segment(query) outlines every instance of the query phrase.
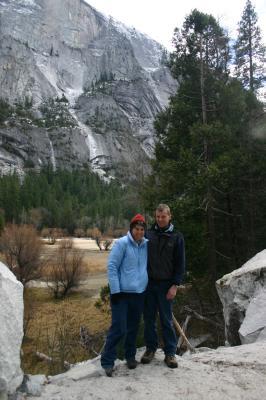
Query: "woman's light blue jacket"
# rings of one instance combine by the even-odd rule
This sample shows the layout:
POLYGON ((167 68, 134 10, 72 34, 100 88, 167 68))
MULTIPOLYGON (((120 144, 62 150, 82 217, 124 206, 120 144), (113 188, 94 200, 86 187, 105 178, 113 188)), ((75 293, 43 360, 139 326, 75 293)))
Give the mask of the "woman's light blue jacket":
POLYGON ((114 245, 109 256, 108 263, 108 278, 111 294, 122 292, 137 293, 141 293, 145 291, 148 282, 147 267, 147 239, 144 237, 139 245, 132 237, 129 231, 127 235, 117 240, 114 245))

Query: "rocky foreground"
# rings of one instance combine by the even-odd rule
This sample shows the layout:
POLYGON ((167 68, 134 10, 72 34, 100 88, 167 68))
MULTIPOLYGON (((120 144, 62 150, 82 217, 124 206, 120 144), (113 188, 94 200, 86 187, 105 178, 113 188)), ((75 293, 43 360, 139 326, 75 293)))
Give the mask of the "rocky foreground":
MULTIPOLYGON (((46 383, 42 386, 32 385, 33 394, 38 395, 39 400, 82 400, 88 399, 101 400, 154 399, 217 400, 224 400, 229 399, 240 400, 257 400, 266 398, 266 342, 232 347, 222 347, 216 350, 199 351, 195 354, 186 355, 178 358, 179 368, 172 370, 166 367, 163 362, 163 354, 161 350, 157 351, 155 360, 149 365, 140 365, 134 370, 128 370, 124 362, 119 362, 112 378, 105 377, 98 358, 75 366, 67 372, 50 378, 50 383, 46 383)), ((140 359, 141 349, 136 357, 140 359)))
MULTIPOLYGON (((204 348, 199 349, 193 354, 186 354, 178 358, 179 368, 173 370, 166 367, 163 361, 164 356, 162 351, 157 351, 156 356, 150 365, 139 364, 135 370, 128 370, 124 362, 119 361, 112 378, 106 377, 100 365, 99 358, 75 365, 66 373, 51 377, 40 376, 24 376, 20 368, 20 349, 23 333, 23 309, 22 286, 4 264, 0 262, 0 327, 0 400, 24 400, 32 396, 44 400, 104 400, 143 399, 218 400, 266 400, 266 278, 266 250, 263 250, 241 267, 217 281, 217 289, 222 302, 226 328, 226 339, 229 344, 243 343, 239 346, 221 347, 215 350, 204 348)), ((144 349, 140 349, 137 356, 138 361, 144 349)))

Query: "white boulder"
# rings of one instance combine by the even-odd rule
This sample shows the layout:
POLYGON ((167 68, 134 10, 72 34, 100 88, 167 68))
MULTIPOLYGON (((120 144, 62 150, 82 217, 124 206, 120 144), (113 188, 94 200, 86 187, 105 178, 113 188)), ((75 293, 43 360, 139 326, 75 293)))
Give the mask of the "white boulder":
POLYGON ((266 337, 266 288, 259 290, 256 296, 253 297, 249 305, 246 310, 246 314, 242 324, 239 330, 240 339, 242 344, 247 344, 259 341, 265 341, 266 337))
POLYGON ((225 322, 225 331, 226 339, 230 345, 236 345, 250 343, 260 340, 264 340, 266 336, 266 249, 257 254, 240 268, 224 276, 216 282, 216 287, 221 301, 223 305, 223 310, 225 322))
POLYGON ((23 285, 19 282, 11 271, 0 261, 0 327, 0 379, 1 385, 0 390, 0 394, 4 395, 4 392, 11 394, 15 392, 17 387, 22 383, 23 378, 23 374, 20 367, 20 352, 23 335, 23 285))

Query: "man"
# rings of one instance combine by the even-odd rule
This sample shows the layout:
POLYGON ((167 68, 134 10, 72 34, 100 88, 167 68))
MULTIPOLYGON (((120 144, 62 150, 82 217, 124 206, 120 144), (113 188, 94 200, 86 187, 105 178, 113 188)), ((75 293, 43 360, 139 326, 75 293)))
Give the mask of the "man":
POLYGON ((161 325, 164 344, 165 362, 169 368, 177 368, 177 362, 175 357, 177 345, 177 340, 173 325, 172 314, 172 304, 177 292, 177 288, 180 284, 185 270, 185 254, 184 239, 182 234, 178 232, 174 232, 174 228, 171 222, 171 215, 170 208, 165 204, 160 204, 157 208, 155 214, 155 223, 147 233, 148 245, 148 274, 149 280, 145 298, 144 315, 144 336, 146 344, 146 350, 141 359, 142 364, 146 364, 150 363, 154 356, 158 345, 158 337, 156 329, 156 322, 157 312, 159 311, 161 325))

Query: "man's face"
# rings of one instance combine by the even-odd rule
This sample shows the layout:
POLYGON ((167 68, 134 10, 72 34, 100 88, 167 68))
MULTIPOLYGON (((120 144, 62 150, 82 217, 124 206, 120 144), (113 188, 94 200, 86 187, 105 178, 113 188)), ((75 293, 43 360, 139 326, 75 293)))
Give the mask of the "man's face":
POLYGON ((155 216, 157 225, 161 228, 164 228, 169 225, 171 219, 171 215, 169 215, 167 211, 163 210, 165 211, 156 211, 156 212, 155 216))
POLYGON ((141 241, 143 239, 145 231, 143 226, 141 225, 138 225, 134 226, 131 232, 132 236, 135 241, 141 241))

